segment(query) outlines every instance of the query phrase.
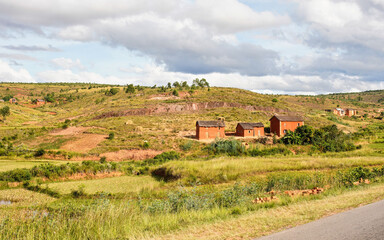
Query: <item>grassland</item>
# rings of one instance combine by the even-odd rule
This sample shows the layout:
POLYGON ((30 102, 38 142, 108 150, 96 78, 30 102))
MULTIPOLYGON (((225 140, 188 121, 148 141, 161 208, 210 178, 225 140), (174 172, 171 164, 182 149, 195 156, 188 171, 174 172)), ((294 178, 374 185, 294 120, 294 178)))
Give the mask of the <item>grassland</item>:
MULTIPOLYGON (((218 88, 178 89, 180 97, 172 96, 173 89, 166 89, 164 93, 160 88, 136 87, 135 93, 126 93, 123 86, 88 84, 4 84, 0 84, 0 96, 15 95, 19 104, 0 103, 0 107, 7 105, 11 107, 11 115, 0 123, 0 153, 4 155, 0 161, 0 172, 4 173, 16 169, 15 174, 29 174, 28 169, 43 163, 53 163, 60 168, 46 167, 43 171, 55 171, 52 178, 42 176, 27 180, 29 184, 0 182, 0 200, 10 200, 13 204, 0 206, 0 239, 244 239, 251 239, 286 227, 304 223, 336 212, 384 198, 384 127, 380 112, 384 107, 383 102, 378 102, 384 91, 314 96, 263 95, 244 90, 228 88, 218 88), (225 118, 227 133, 234 132, 237 122, 260 122, 269 127, 269 119, 274 112, 285 114, 295 114, 304 116, 306 125, 316 128, 333 124, 346 133, 358 133, 370 128, 372 134, 350 139, 361 149, 345 152, 321 152, 313 146, 279 145, 284 154, 253 157, 245 154, 240 156, 214 155, 205 148, 210 144, 194 140, 195 121, 225 118), (131 160, 115 163, 113 159, 102 159, 103 154, 120 151, 133 151, 144 156, 149 149, 161 152, 176 151, 180 158, 176 159, 137 161, 131 160), (285 190, 305 189, 314 187, 328 187, 324 194, 292 198, 283 194, 285 190), (65 145, 85 136, 90 142, 93 135, 102 139, 90 149, 66 150, 65 145), (335 116, 323 111, 337 107, 357 108, 361 116, 353 118, 335 116), (92 160, 101 162, 90 170, 90 162, 82 163, 81 174, 87 177, 82 180, 75 180, 77 166, 65 163, 70 159, 76 161, 92 160), (277 201, 258 204, 251 202, 257 197, 265 197, 270 190, 279 191, 277 201), (39 107, 30 104, 32 99, 45 98, 49 92, 56 100, 39 107), (352 185, 361 178, 369 179, 371 184, 352 185), (111 88, 119 88, 118 93, 112 96, 104 93, 111 88), (158 169, 171 178, 165 179, 153 172, 158 169), (65 177, 60 177, 60 170, 65 170, 65 177), (114 138, 104 138, 113 132, 114 138), (107 177, 102 179, 92 179, 99 176, 107 177)), ((263 144, 254 139, 239 139, 251 148, 272 149, 277 145, 263 144)))

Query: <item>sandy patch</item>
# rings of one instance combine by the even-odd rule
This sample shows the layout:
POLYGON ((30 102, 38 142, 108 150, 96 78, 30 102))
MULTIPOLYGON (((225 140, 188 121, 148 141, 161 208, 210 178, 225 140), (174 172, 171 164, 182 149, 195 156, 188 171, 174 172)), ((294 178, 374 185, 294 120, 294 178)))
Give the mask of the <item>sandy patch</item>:
POLYGON ((78 139, 67 143, 60 148, 65 150, 82 153, 86 153, 90 150, 98 146, 98 144, 105 140, 108 136, 107 135, 89 134, 79 134, 77 135, 78 139))
POLYGON ((161 151, 151 150, 119 150, 121 151, 114 152, 110 152, 102 154, 100 155, 106 157, 108 161, 115 161, 134 160, 143 160, 152 158, 162 153, 161 151))

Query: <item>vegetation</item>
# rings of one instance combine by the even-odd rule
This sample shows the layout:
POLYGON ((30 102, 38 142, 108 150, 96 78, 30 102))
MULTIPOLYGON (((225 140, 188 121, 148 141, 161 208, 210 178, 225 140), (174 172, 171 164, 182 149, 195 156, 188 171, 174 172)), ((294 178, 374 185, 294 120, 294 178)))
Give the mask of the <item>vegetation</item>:
MULTIPOLYGON (((12 201, 10 205, 0 206, 0 239, 37 239, 44 238, 77 239, 162 239, 208 238, 211 231, 218 238, 253 238, 262 233, 319 218, 323 215, 383 198, 383 180, 384 126, 381 120, 383 91, 312 96, 263 95, 239 89, 211 87, 206 79, 196 79, 192 81, 171 82, 163 86, 76 84, 62 83, 23 84, 1 83, 0 96, 17 96, 19 105, 12 105, 12 113, 0 125, 0 200, 12 201), (306 116, 305 125, 281 139, 270 137, 259 139, 226 138, 207 142, 194 140, 195 120, 226 119, 226 135, 232 135, 238 122, 261 122, 267 127, 272 110, 289 113, 297 112, 306 116), (357 107, 360 115, 352 118, 334 116, 323 111, 337 107, 357 107), (288 190, 308 189, 314 187, 327 188, 324 193, 314 196, 289 197, 283 193, 288 190), (254 203, 255 198, 270 196, 268 192, 273 190, 279 199, 265 203, 254 203), (52 99, 40 107, 30 104, 34 99, 52 99), (246 233, 227 228, 234 225, 243 225, 246 233)), ((11 106, 8 101, 0 107, 11 106)))

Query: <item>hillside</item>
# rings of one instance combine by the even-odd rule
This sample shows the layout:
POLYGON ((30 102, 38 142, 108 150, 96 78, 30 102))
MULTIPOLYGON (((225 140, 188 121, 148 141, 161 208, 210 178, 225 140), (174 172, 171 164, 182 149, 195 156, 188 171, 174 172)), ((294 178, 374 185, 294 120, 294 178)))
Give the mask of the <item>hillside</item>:
POLYGON ((372 118, 379 116, 384 107, 384 90, 355 93, 312 96, 264 95, 245 90, 229 88, 198 88, 194 90, 178 88, 177 97, 173 93, 176 88, 144 87, 136 86, 133 93, 127 93, 127 87, 90 84, 20 84, 2 83, 0 87, 0 96, 5 99, 12 97, 17 98, 18 104, 12 104, 8 102, 0 103, 0 107, 6 105, 10 107, 11 113, 0 125, 0 137, 18 135, 14 144, 34 149, 42 148, 46 150, 56 151, 82 159, 97 159, 102 155, 111 160, 141 159, 150 158, 163 151, 180 150, 180 146, 194 139, 196 120, 215 120, 220 117, 226 120, 226 132, 234 132, 237 122, 262 122, 265 126, 269 126, 269 118, 275 113, 286 115, 299 115, 304 117, 307 125, 318 127, 333 124, 347 132, 353 132, 370 122, 380 121, 372 118), (366 120, 361 118, 337 117, 330 113, 326 113, 324 109, 332 109, 338 106, 345 108, 356 108, 361 116, 366 115, 366 120), (41 106, 31 103, 37 99, 45 99, 51 101, 41 106), (106 139, 111 132, 115 135, 113 139, 106 139), (114 95, 109 91, 116 88, 114 95))
POLYGON ((383 91, 312 96, 264 95, 240 89, 207 87, 181 88, 118 86, 87 84, 4 84, 0 85, 0 95, 4 102, 0 102, 0 114, 10 107, 10 114, 0 121, 0 239, 14 239, 20 236, 30 239, 50 238, 67 239, 252 239, 268 233, 323 217, 336 212, 384 198, 384 157, 383 91), (268 129, 270 117, 276 113, 283 115, 301 115, 306 123, 279 140, 271 136, 265 138, 233 138, 237 122, 262 122, 268 129), (215 120, 225 118, 227 139, 196 141, 195 136, 195 120, 215 120), (358 109, 359 115, 350 117, 340 117, 326 111, 337 107, 358 109), (14 97, 18 104, 8 102, 14 97))

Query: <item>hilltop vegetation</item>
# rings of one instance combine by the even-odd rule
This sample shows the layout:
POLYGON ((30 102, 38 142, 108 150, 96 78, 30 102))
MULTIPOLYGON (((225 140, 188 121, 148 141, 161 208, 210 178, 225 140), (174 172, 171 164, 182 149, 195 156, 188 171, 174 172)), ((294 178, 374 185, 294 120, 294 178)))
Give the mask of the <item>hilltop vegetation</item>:
MULTIPOLYGON (((9 112, 0 123, 0 200, 10 201, 10 205, 0 207, 0 239, 35 239, 42 238, 83 239, 87 238, 120 239, 177 238, 183 231, 203 229, 212 224, 223 224, 244 218, 277 212, 299 206, 311 210, 317 204, 315 200, 334 203, 327 208, 336 211, 384 197, 382 190, 384 182, 384 155, 383 91, 312 96, 264 95, 240 89, 211 87, 206 79, 195 79, 191 85, 186 82, 171 82, 164 86, 152 86, 80 84, 22 84, 0 83, 0 97, 4 99, 16 98, 17 103, 0 102, 0 109, 8 106, 9 112), (233 138, 237 122, 262 122, 268 129, 270 118, 274 113, 303 116, 306 124, 282 138, 233 138), (196 120, 216 120, 225 118, 227 138, 206 142, 194 140, 196 120), (306 190, 315 187, 326 189, 321 195, 289 197, 284 191, 306 190), (352 117, 339 117, 323 110, 337 108, 357 108, 359 115, 352 117), (278 198, 268 202, 256 203, 255 199, 271 197, 271 190, 278 198), (347 196, 361 196, 358 200, 347 196)), ((304 221, 287 217, 286 223, 261 221, 259 228, 272 230, 304 221)), ((229 232, 226 226, 221 226, 227 238, 260 236, 263 232, 245 234, 237 231, 229 232)), ((303 209, 304 219, 315 219, 329 213, 325 207, 318 213, 303 209)), ((190 238, 208 238, 204 234, 190 238)), ((215 238, 223 238, 219 232, 215 238)))

